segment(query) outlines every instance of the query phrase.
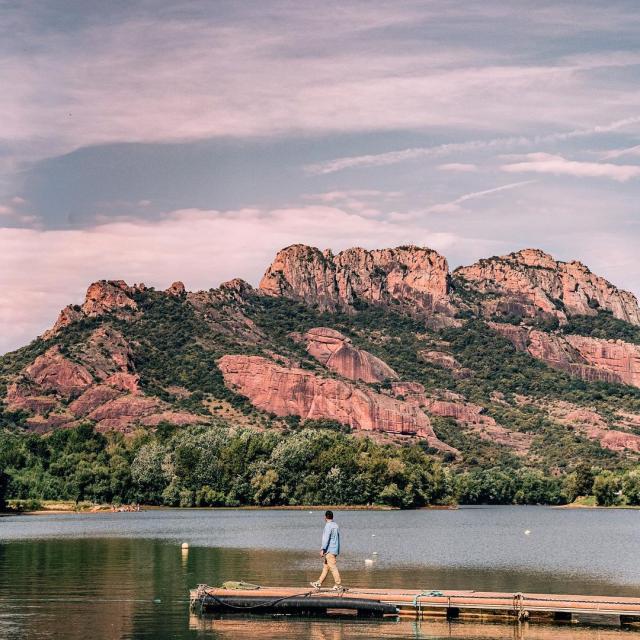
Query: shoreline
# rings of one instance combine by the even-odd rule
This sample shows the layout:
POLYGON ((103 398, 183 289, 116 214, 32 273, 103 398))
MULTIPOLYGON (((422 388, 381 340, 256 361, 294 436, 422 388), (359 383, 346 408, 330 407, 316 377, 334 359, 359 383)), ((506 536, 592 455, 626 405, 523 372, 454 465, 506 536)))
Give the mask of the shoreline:
MULTIPOLYGON (((140 505, 140 511, 183 511, 187 510, 210 511, 321 511, 329 509, 336 511, 399 511, 402 509, 385 505, 297 505, 263 506, 254 505, 207 507, 175 507, 155 505, 140 505)), ((73 503, 56 502, 48 508, 33 510, 0 512, 0 518, 10 516, 35 516, 72 514, 83 515, 94 515, 116 513, 124 514, 137 512, 133 511, 111 511, 111 505, 87 505, 79 507, 73 503)), ((624 505, 604 506, 574 503, 562 505, 535 505, 544 506, 556 510, 640 510, 640 505, 624 505)), ((415 509, 409 509, 413 511, 448 511, 473 506, 492 506, 490 505, 431 505, 415 509)), ((496 506, 528 506, 526 505, 492 505, 496 506)))
MULTIPOLYGON (((140 505, 140 511, 112 511, 110 505, 91 505, 84 508, 78 508, 72 503, 61 507, 62 503, 55 503, 55 508, 34 510, 0 512, 0 517, 7 516, 34 516, 67 514, 88 515, 93 515, 117 513, 125 515, 129 513, 139 513, 145 511, 183 511, 187 510, 210 511, 272 511, 276 510, 295 511, 323 511, 329 509, 336 511, 400 511, 400 508, 381 505, 296 505, 266 506, 248 505, 233 507, 175 507, 152 505, 140 505)), ((433 505, 414 510, 457 510, 459 505, 433 505)))

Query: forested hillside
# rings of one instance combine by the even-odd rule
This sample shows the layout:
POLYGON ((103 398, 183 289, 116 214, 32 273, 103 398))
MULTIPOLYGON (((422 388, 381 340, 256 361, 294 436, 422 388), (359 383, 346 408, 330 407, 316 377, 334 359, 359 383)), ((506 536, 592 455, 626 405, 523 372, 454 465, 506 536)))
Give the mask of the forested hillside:
POLYGON ((593 493, 604 504, 640 502, 640 311, 633 295, 596 276, 580 263, 559 263, 540 251, 526 250, 449 272, 445 258, 430 250, 411 246, 372 252, 354 248, 336 255, 296 244, 279 253, 257 289, 238 279, 207 291, 188 293, 180 282, 163 291, 113 280, 91 284, 83 304, 65 307, 54 326, 30 344, 0 359, 0 499, 135 502, 180 506, 342 504, 381 504, 406 508, 449 503, 563 503, 593 493))

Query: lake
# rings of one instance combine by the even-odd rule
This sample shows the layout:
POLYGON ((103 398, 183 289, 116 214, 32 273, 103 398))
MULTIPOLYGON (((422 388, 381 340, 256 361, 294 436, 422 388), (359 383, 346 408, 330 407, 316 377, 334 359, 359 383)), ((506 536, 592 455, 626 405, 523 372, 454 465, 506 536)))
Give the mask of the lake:
MULTIPOLYGON (((593 640, 640 636, 640 633, 537 625, 509 625, 421 622, 294 620, 227 617, 219 619, 189 615, 188 590, 200 583, 217 585, 226 580, 244 580, 261 584, 304 586, 317 577, 321 567, 318 552, 323 524, 322 511, 266 510, 154 510, 137 513, 72 514, 0 517, 0 639, 105 639, 262 638, 351 640, 369 638, 499 638, 593 640), (189 542, 189 551, 182 552, 180 543, 189 542)), ((640 596, 640 510, 575 510, 540 507, 485 507, 454 510, 390 511, 336 511, 344 545, 339 564, 345 585, 438 589, 465 589, 640 596)))

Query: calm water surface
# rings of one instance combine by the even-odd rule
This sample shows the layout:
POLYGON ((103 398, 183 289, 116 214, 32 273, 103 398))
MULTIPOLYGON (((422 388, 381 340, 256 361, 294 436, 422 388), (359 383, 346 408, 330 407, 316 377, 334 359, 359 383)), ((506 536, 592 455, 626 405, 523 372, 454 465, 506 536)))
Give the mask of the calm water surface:
MULTIPOLYGON (((567 627, 395 622, 317 621, 226 617, 219 619, 189 616, 188 589, 200 583, 217 584, 232 578, 273 585, 305 585, 317 576, 320 566, 317 550, 323 525, 322 512, 299 511, 174 510, 116 514, 25 516, 0 518, 0 638, 69 639, 170 638, 354 640, 368 638, 480 638, 602 640, 640 636, 632 632, 572 629, 567 627), (191 544, 186 554, 179 548, 182 541, 191 544)), ((439 511, 395 512, 344 511, 337 513, 344 549, 340 566, 346 585, 438 589, 461 588, 465 589, 640 596, 640 511, 560 510, 541 507, 494 507, 439 511), (366 558, 376 558, 374 565, 365 565, 366 558)))

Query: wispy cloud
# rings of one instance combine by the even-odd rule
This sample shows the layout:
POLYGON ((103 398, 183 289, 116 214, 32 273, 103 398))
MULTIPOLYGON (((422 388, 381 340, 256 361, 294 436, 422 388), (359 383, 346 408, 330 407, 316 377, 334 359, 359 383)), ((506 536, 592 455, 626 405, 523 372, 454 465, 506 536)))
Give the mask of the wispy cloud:
POLYGON ((551 143, 612 132, 634 125, 640 124, 640 116, 634 116, 587 128, 577 129, 538 136, 516 136, 474 140, 464 142, 443 144, 429 147, 416 147, 383 153, 344 157, 306 166, 307 173, 318 175, 327 174, 353 168, 376 167, 387 166, 414 159, 444 156, 449 154, 490 150, 496 150, 513 147, 533 146, 545 143, 551 143))
POLYGON ((484 190, 467 193, 449 202, 433 205, 427 209, 428 212, 449 213, 459 212, 461 209, 460 205, 465 202, 471 200, 488 196, 497 193, 525 186, 537 182, 534 180, 528 180, 504 185, 484 190))
POLYGON ((477 165, 472 163, 445 163, 437 166, 437 170, 456 172, 466 173, 471 172, 476 172, 478 169, 477 165))
MULTIPOLYGON (((633 65, 634 56, 607 52, 584 59, 559 54, 537 60, 515 52, 494 40, 495 29, 522 28, 522 9, 487 2, 479 9, 451 7, 446 3, 332 2, 330 11, 320 11, 311 3, 273 3, 207 9, 207 3, 150 3, 158 12, 133 3, 130 11, 116 10, 112 18, 61 21, 54 25, 37 3, 16 3, 7 14, 0 47, 1 83, 12 89, 0 93, 0 134, 14 156, 35 158, 65 153, 81 146, 126 142, 170 142, 218 137, 279 136, 307 133, 427 130, 432 127, 456 127, 475 132, 548 130, 572 122, 591 123, 606 116, 624 118, 639 104, 634 86, 604 83, 591 70, 607 65, 633 65), (442 38, 415 38, 420 25, 426 25, 442 38), (478 34, 477 44, 469 45, 469 15, 478 34), (24 48, 24 42, 37 42, 37 46, 24 48)), ((528 28, 541 34, 567 11, 528 10, 528 28)), ((563 33, 580 33, 598 23, 609 29, 606 19, 596 13, 584 24, 561 22, 563 33)), ((383 160, 348 163, 344 167, 386 164, 422 154, 418 149, 383 160)), ((620 8, 611 9, 608 21, 633 20, 620 8)))
POLYGON ((621 182, 640 176, 640 166, 634 165, 621 165, 610 163, 597 163, 593 162, 569 160, 561 156, 545 153, 533 153, 525 155, 525 161, 501 165, 501 170, 512 173, 530 172, 579 177, 600 177, 609 178, 621 182))
POLYGON ((606 160, 619 158, 625 156, 640 156, 640 145, 634 145, 636 146, 621 148, 623 149, 616 149, 610 150, 601 154, 602 159, 606 160))

